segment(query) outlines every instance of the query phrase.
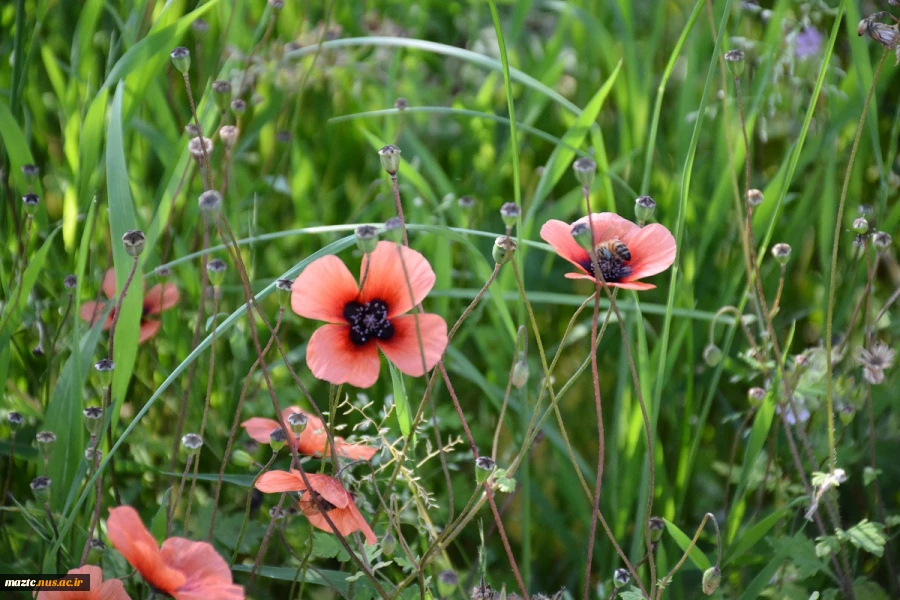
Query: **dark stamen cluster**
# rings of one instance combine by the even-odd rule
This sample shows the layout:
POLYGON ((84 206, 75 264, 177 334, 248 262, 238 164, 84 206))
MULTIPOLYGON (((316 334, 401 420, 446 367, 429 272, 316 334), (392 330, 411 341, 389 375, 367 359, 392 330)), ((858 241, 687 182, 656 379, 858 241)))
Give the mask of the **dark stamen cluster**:
POLYGON ((344 311, 344 317, 350 325, 350 340, 357 345, 363 345, 373 339, 387 341, 394 335, 394 327, 387 318, 388 313, 387 304, 381 300, 373 300, 364 304, 354 301, 346 304, 344 311))
MULTIPOLYGON (((618 282, 632 274, 632 268, 627 266, 622 258, 614 253, 599 251, 596 253, 598 266, 603 278, 606 283, 613 283, 618 282)), ((589 273, 596 278, 593 262, 589 257, 581 266, 589 273)))
POLYGON ((335 509, 336 507, 325 499, 322 495, 315 491, 313 491, 310 500, 313 506, 317 508, 321 505, 325 512, 329 512, 335 509), (318 500, 318 503, 315 501, 318 500))

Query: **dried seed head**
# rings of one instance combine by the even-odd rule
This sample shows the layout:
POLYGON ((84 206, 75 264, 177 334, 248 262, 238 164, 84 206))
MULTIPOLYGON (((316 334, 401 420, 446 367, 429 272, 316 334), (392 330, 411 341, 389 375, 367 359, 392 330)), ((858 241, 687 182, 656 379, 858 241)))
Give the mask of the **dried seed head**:
POLYGON ((208 156, 212 152, 213 146, 213 141, 209 138, 196 135, 197 132, 194 132, 195 137, 192 137, 188 144, 188 151, 195 160, 199 161, 203 158, 204 154, 208 156))
POLYGON ((197 455, 200 451, 203 445, 203 439, 198 434, 188 433, 182 437, 182 445, 190 456, 197 455))
POLYGON ((573 169, 577 179, 583 187, 589 188, 595 176, 597 168, 596 163, 592 158, 584 157, 576 160, 573 164, 573 169))
POLYGON ((217 190, 211 189, 201 193, 198 199, 198 205, 201 211, 202 212, 211 215, 218 214, 221 209, 222 203, 222 195, 217 190))
POLYGON ((395 108, 401 111, 405 110, 408 106, 408 103, 406 99, 402 97, 400 97, 396 99, 394 104, 395 108))
POLYGON ((648 521, 648 529, 650 533, 651 542, 654 543, 658 542, 662 537, 665 527, 665 521, 659 517, 651 517, 648 521))
POLYGON ((854 220, 853 225, 853 231, 858 234, 864 234, 868 232, 869 228, 869 224, 866 218, 861 217, 854 220))
POLYGON ((46 476, 40 476, 33 479, 30 484, 31 489, 38 501, 45 503, 49 502, 52 482, 51 478, 46 476))
POLYGON ((394 176, 396 175, 399 169, 401 152, 400 148, 394 145, 386 145, 378 151, 382 166, 389 175, 394 176))
POLYGON ((374 251, 378 242, 378 231, 376 227, 368 225, 363 225, 358 227, 354 230, 357 246, 365 255, 374 251))
POLYGON ((783 265, 787 263, 790 257, 792 249, 791 246, 785 243, 779 243, 774 245, 771 252, 776 261, 780 264, 783 265))
POLYGON ((288 416, 287 421, 288 426, 290 427, 293 433, 297 436, 301 435, 305 430, 308 424, 309 420, 308 416, 303 413, 293 413, 288 416))
POLYGON ((132 230, 125 233, 122 238, 123 244, 127 253, 132 257, 136 257, 140 256, 144 249, 146 242, 146 238, 142 231, 138 230, 132 230))
POLYGON ((83 410, 84 420, 86 428, 92 436, 98 434, 101 430, 103 418, 103 410, 99 407, 88 407, 83 410))
POLYGON ((20 425, 24 424, 24 418, 22 414, 16 411, 12 411, 7 414, 7 419, 11 426, 14 432, 20 425))
POLYGON ((717 567, 711 567, 704 572, 702 579, 702 589, 705 594, 712 595, 719 587, 721 580, 721 570, 717 567))
POLYGON ((461 197, 457 201, 457 203, 460 208, 464 210, 468 210, 474 207, 476 200, 473 196, 466 195, 461 197))
POLYGON ((735 49, 736 50, 731 50, 725 53, 724 57, 733 77, 737 78, 741 76, 743 72, 745 63, 744 61, 745 56, 743 51, 735 49))
POLYGON ((270 446, 273 452, 277 452, 285 446, 287 441, 287 435, 283 428, 277 428, 272 431, 269 436, 270 446))
POLYGON ((170 54, 173 65, 177 70, 183 74, 185 74, 189 71, 191 64, 191 55, 189 50, 184 47, 176 47, 170 54))
POLYGON ((881 249, 886 249, 890 247, 892 242, 892 237, 886 232, 879 231, 872 234, 872 241, 876 248, 881 249))
POLYGON ((501 217, 507 228, 513 227, 516 223, 521 213, 520 207, 516 204, 512 202, 507 202, 502 205, 500 211, 501 217))
POLYGON ((514 240, 506 236, 503 236, 496 238, 492 251, 492 256, 496 263, 501 265, 505 264, 511 260, 517 248, 517 245, 514 240))
POLYGON ((219 128, 219 136, 225 148, 232 148, 236 142, 240 132, 236 126, 230 125, 225 125, 219 128))
POLYGON ((32 347, 32 355, 39 358, 44 356, 45 350, 43 345, 40 341, 33 349, 32 347))
POLYGON ((37 165, 31 164, 26 164, 21 167, 22 174, 27 178, 30 179, 36 178, 40 174, 40 169, 37 165))
POLYGON ((158 277, 163 278, 169 277, 171 274, 171 269, 166 266, 159 266, 153 271, 158 277))
POLYGON ((628 584, 631 580, 631 576, 627 569, 620 568, 615 570, 614 575, 614 585, 617 589, 623 587, 628 584))
POLYGON ((63 282, 66 289, 71 290, 75 289, 77 285, 77 279, 75 275, 70 274, 65 277, 63 282))
POLYGON ((25 213, 30 216, 36 214, 40 201, 40 197, 35 193, 29 193, 25 194, 22 198, 25 213))
POLYGON ((896 25, 888 25, 878 22, 877 19, 882 18, 886 13, 880 12, 869 16, 861 21, 858 26, 858 35, 867 35, 886 48, 891 49, 895 49, 900 41, 900 34, 896 25))
POLYGON ((758 189, 749 189, 746 196, 748 204, 752 207, 758 206, 763 203, 764 199, 763 193, 758 189))
POLYGON ((651 196, 641 196, 635 200, 635 215, 638 221, 642 223, 646 222, 653 218, 657 205, 651 196))
POLYGON ((753 387, 748 390, 748 401, 751 407, 756 408, 760 406, 764 400, 768 392, 764 388, 758 387, 753 387))
POLYGON ((243 115, 247 107, 247 103, 242 99, 238 98, 231 101, 230 107, 233 113, 238 116, 243 115))
POLYGON ((222 95, 226 94, 230 94, 232 90, 232 86, 230 82, 222 80, 215 80, 211 85, 212 91, 217 94, 222 95))
POLYGON ((192 137, 200 136, 202 130, 194 123, 192 122, 185 125, 184 128, 185 133, 192 137))
POLYGON ((703 357, 708 366, 713 367, 717 366, 721 361, 723 357, 723 354, 720 348, 714 344, 708 344, 703 352, 703 357))

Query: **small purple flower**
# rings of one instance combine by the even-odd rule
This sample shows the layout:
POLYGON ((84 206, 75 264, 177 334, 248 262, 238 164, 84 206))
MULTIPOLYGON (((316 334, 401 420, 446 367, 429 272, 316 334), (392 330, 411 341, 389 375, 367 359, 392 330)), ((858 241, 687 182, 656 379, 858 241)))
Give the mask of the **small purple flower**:
POLYGON ((795 396, 792 407, 790 403, 780 404, 776 406, 776 412, 780 414, 784 413, 786 422, 791 426, 808 421, 811 415, 802 398, 795 396))
POLYGON ((813 27, 804 28, 795 38, 795 54, 797 58, 804 58, 808 56, 816 55, 820 52, 823 40, 823 36, 818 30, 813 27))

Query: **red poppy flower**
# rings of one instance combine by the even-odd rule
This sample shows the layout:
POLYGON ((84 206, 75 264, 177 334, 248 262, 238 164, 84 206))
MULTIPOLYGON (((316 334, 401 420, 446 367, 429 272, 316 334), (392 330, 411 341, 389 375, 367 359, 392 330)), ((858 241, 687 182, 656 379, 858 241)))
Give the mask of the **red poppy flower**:
POLYGON ((336 384, 348 383, 361 388, 371 387, 377 380, 380 368, 379 348, 400 371, 412 376, 421 376, 439 361, 448 343, 446 323, 442 317, 429 313, 404 315, 423 300, 434 285, 435 275, 428 261, 418 252, 387 241, 378 242, 375 250, 364 257, 362 264, 363 281, 361 290, 343 261, 331 255, 320 258, 309 265, 295 280, 292 289, 292 309, 300 316, 329 323, 316 330, 308 343, 305 359, 315 377, 336 384), (409 279, 407 284, 404 266, 409 279))
POLYGON ((102 569, 96 566, 88 565, 69 570, 67 575, 80 575, 90 579, 89 591, 42 591, 37 594, 36 600, 130 600, 130 596, 125 592, 123 584, 119 579, 111 579, 103 581, 102 569))
POLYGON ((356 531, 361 531, 369 545, 374 545, 377 539, 373 531, 356 506, 353 497, 337 479, 327 475, 311 473, 305 474, 313 491, 309 492, 299 471, 293 469, 289 472, 281 471, 270 471, 263 474, 256 483, 256 488, 265 493, 274 493, 307 490, 301 497, 299 504, 300 509, 314 527, 330 533, 333 531, 310 494, 315 494, 324 506, 329 517, 341 535, 347 536, 356 531))
POLYGON ((192 541, 184 538, 174 537, 166 539, 160 548, 135 510, 127 505, 110 509, 110 515, 107 521, 107 529, 110 542, 153 588, 177 600, 245 600, 244 588, 233 583, 231 572, 226 562, 209 543, 192 541))
MULTIPOLYGON (((139 343, 143 343, 154 336, 158 331, 161 325, 160 321, 148 319, 149 315, 158 315, 164 310, 171 308, 176 305, 180 297, 178 289, 172 283, 156 284, 148 291, 144 293, 142 314, 141 318, 139 343)), ((90 301, 82 304, 80 314, 82 319, 92 325, 96 323, 101 317, 105 302, 90 301)), ((109 269, 105 273, 101 289, 109 300, 113 300, 116 296, 116 282, 114 269, 109 269)), ((104 331, 112 326, 115 310, 113 307, 103 325, 104 331)))
MULTIPOLYGON (((591 214, 599 268, 607 285, 633 290, 648 290, 657 287, 637 280, 665 271, 673 264, 676 254, 675 239, 667 228, 659 224, 652 224, 641 227, 614 213, 605 212, 591 214)), ((588 217, 583 217, 571 225, 558 220, 550 220, 542 226, 540 236, 550 244, 559 255, 579 268, 582 273, 566 273, 566 278, 595 280, 592 257, 574 238, 571 232, 572 227, 580 223, 590 224, 588 217)))
MULTIPOLYGON (((326 454, 328 439, 324 424, 319 418, 303 411, 299 407, 293 406, 283 410, 282 417, 286 424, 290 415, 295 413, 304 414, 308 420, 306 427, 298 438, 289 428, 286 433, 290 443, 295 443, 299 454, 311 456, 322 456, 326 454)), ((270 435, 273 430, 282 428, 278 421, 271 419, 254 417, 241 424, 251 438, 263 444, 268 444, 270 435)), ((339 456, 355 460, 369 460, 377 453, 377 449, 361 444, 350 444, 340 437, 335 437, 335 445, 339 456)))

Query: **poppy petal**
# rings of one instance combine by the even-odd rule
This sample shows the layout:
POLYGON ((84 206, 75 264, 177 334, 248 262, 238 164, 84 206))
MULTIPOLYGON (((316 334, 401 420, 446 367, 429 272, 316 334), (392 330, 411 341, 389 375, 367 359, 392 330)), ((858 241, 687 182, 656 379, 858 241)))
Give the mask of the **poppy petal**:
POLYGON ((177 600, 207 600, 212 597, 218 600, 244 600, 243 587, 232 584, 232 575, 227 563, 211 544, 204 542, 198 542, 178 537, 166 539, 160 550, 160 556, 167 565, 187 576, 186 582, 170 594, 177 600))
POLYGON ((350 325, 324 325, 315 331, 308 343, 306 353, 307 364, 316 378, 335 384, 347 383, 359 388, 370 388, 378 379, 380 363, 376 345, 372 342, 362 345, 355 345, 349 338, 350 325))
POLYGON ((107 521, 107 535, 112 545, 141 575, 150 584, 161 591, 168 592, 179 588, 187 580, 183 574, 169 567, 162 561, 156 541, 144 525, 135 509, 129 506, 121 506, 110 509, 107 521))
POLYGON ((335 442, 339 456, 353 460, 370 460, 379 450, 361 443, 349 443, 342 440, 336 440, 335 442))
MULTIPOLYGON (((654 289, 658 286, 642 282, 630 281, 628 282, 622 282, 608 283, 608 287, 616 287, 629 290, 642 291, 654 289)), ((583 280, 595 281, 594 277, 588 274, 576 273, 566 273, 565 277, 569 279, 578 280, 583 280)))
POLYGON ((448 342, 446 321, 438 315, 423 313, 398 317, 391 320, 395 333, 389 340, 377 342, 382 351, 391 362, 403 373, 416 377, 421 376, 441 359, 448 342), (423 351, 425 368, 423 371, 423 351), (421 351, 419 337, 421 335, 421 351))
POLYGON ((333 323, 345 323, 344 310, 346 304, 357 299, 359 291, 356 281, 344 263, 337 256, 329 255, 313 261, 295 280, 292 286, 291 307, 295 313, 305 318, 333 323))
POLYGON ((676 243, 672 234, 665 226, 658 224, 651 224, 644 227, 629 240, 628 246, 633 258, 629 265, 633 271, 627 280, 635 280, 654 275, 666 270, 673 264, 676 256, 676 243))
MULTIPOLYGON (((106 306, 106 302, 100 302, 90 301, 82 304, 80 310, 80 318, 91 325, 96 324, 102 316, 106 306)), ((114 309, 109 312, 102 328, 105 330, 110 328, 114 319, 114 309)))
POLYGON ((97 600, 131 600, 130 595, 126 592, 122 581, 118 579, 110 579, 101 583, 97 600))
MULTIPOLYGON (((344 537, 348 536, 357 531, 361 531, 365 535, 366 541, 369 545, 374 545, 377 541, 375 534, 361 516, 357 519, 355 515, 359 514, 358 510, 354 510, 356 507, 352 504, 344 509, 335 509, 328 512, 328 516, 339 533, 344 537), (365 529, 361 526, 365 524, 365 529)), ((308 509, 304 511, 304 514, 313 526, 329 533, 333 533, 332 529, 325 517, 320 513, 313 503, 308 509)))
POLYGON ((163 311, 171 308, 177 304, 180 298, 180 294, 176 286, 170 283, 155 285, 148 291, 144 294, 144 302, 143 306, 145 314, 158 314, 163 311))
POLYGON ((587 262, 590 258, 587 251, 577 243, 571 233, 571 226, 563 221, 555 220, 549 220, 542 227, 540 233, 541 238, 550 244, 559 256, 575 265, 580 269, 584 270, 581 265, 587 262))
POLYGON ((572 226, 581 223, 591 224, 593 227, 595 244, 616 239, 620 240, 629 245, 630 249, 630 241, 641 229, 639 226, 615 213, 607 212, 601 213, 592 213, 590 217, 586 216, 576 221, 572 226))
POLYGON ((37 594, 36 600, 131 600, 124 590, 122 582, 116 579, 112 579, 106 582, 102 582, 102 571, 99 567, 91 565, 70 569, 66 575, 80 575, 89 579, 89 591, 85 592, 65 591, 42 591, 37 594))
MULTIPOLYGON (((326 500, 337 508, 344 508, 352 501, 349 494, 338 480, 328 475, 313 473, 308 473, 306 476, 309 482, 310 486, 326 500)), ((299 476, 299 472, 294 471, 299 476)))
POLYGON ((280 424, 276 421, 272 419, 253 417, 240 424, 252 439, 262 444, 269 444, 271 431, 281 428, 280 424))
POLYGON ((156 335, 161 327, 161 322, 153 320, 141 320, 140 327, 139 344, 142 344, 156 335))
POLYGON ((115 268, 110 268, 105 272, 101 288, 108 299, 115 299, 117 292, 115 272, 115 268))
POLYGON ((388 306, 388 319, 407 312, 422 301, 434 285, 436 276, 427 259, 419 252, 388 241, 378 242, 375 250, 364 257, 361 269, 362 286, 359 302, 364 303, 374 300, 383 300, 388 306))
POLYGON ((293 470, 290 472, 273 470, 262 474, 258 479, 255 487, 260 491, 264 493, 274 493, 305 490, 306 486, 304 482, 297 471, 293 470))
POLYGON ((348 507, 351 517, 355 522, 357 527, 364 535, 367 544, 373 545, 377 542, 377 538, 375 534, 368 523, 352 501, 348 507))

